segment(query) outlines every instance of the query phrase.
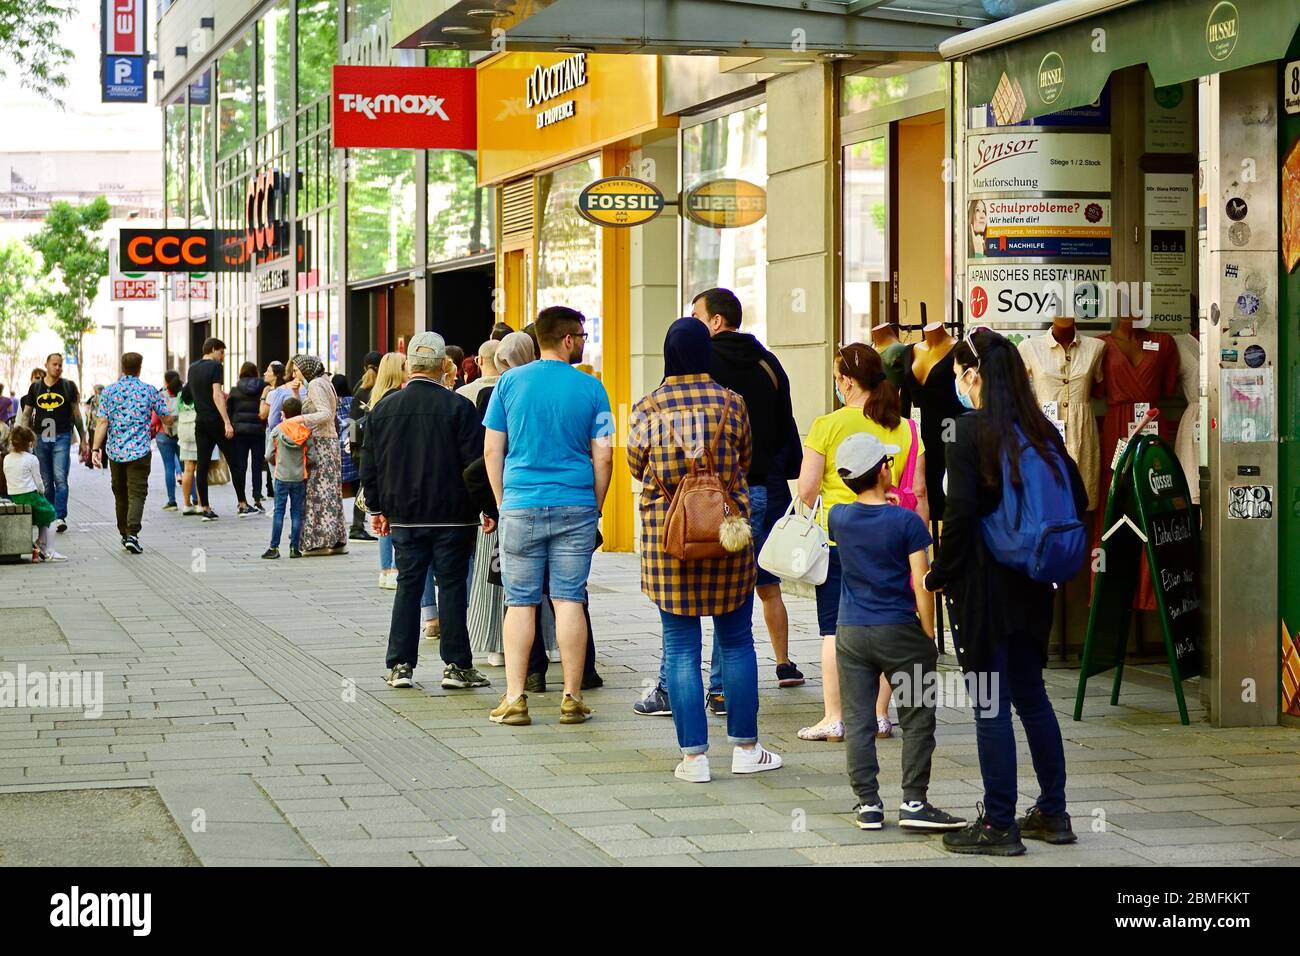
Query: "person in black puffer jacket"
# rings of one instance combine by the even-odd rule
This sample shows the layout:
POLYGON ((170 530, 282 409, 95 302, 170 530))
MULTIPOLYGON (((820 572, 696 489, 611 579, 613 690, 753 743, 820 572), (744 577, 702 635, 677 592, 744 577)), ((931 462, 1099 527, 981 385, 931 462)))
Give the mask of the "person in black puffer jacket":
POLYGON ((242 517, 266 513, 262 501, 262 483, 265 460, 265 424, 260 415, 261 398, 265 385, 255 364, 246 361, 241 367, 239 381, 231 391, 226 404, 235 433, 233 441, 235 459, 229 462, 232 480, 238 499, 238 515, 242 517), (249 504, 245 492, 250 460, 253 504, 249 504))

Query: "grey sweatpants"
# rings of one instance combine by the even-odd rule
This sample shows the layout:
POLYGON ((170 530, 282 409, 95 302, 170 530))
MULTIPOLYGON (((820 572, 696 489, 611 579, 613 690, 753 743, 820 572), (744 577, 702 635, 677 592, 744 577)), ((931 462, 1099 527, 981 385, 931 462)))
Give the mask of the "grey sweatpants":
POLYGON ((903 733, 902 752, 902 788, 904 801, 926 800, 935 743, 936 709, 932 682, 938 650, 917 624, 905 625, 857 626, 840 624, 836 633, 837 662, 844 719, 847 766, 850 782, 860 804, 871 806, 880 803, 879 794, 875 704, 882 672, 894 687, 894 696, 903 733))

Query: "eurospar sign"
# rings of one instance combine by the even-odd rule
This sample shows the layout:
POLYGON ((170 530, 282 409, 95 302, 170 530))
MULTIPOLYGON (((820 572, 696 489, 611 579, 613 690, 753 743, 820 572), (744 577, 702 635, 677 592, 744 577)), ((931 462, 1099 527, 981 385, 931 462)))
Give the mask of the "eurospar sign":
POLYGON ((333 67, 332 124, 335 148, 476 149, 476 70, 469 68, 363 66, 337 65, 333 67))

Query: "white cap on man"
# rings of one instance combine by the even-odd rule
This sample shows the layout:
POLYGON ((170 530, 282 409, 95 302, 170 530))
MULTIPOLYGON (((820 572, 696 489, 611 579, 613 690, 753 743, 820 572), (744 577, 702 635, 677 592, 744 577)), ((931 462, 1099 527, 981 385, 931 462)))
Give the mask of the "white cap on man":
POLYGON ((435 332, 427 331, 418 333, 409 340, 407 348, 408 365, 412 371, 419 369, 430 369, 441 374, 446 353, 445 339, 435 332))

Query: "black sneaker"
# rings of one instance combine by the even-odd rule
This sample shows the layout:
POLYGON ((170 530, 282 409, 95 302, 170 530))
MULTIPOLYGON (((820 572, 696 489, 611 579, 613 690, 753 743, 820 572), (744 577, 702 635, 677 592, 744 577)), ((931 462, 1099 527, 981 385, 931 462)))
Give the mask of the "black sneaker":
POLYGON ((540 672, 527 674, 525 684, 525 693, 540 694, 546 693, 546 675, 540 672))
POLYGON ((396 688, 409 688, 413 687, 413 669, 410 665, 404 664, 400 664, 392 668, 386 680, 387 684, 391 687, 396 688))
POLYGON ((291 548, 290 553, 290 558, 294 559, 303 557, 303 553, 300 549, 296 548, 291 548))
POLYGON ((136 554, 142 553, 143 549, 136 535, 129 535, 123 539, 123 545, 124 549, 131 553, 136 554))
POLYGON ((1016 821, 1022 838, 1039 840, 1056 845, 1070 844, 1077 841, 1077 835, 1072 831, 1070 814, 1050 815, 1046 814, 1036 805, 1031 807, 1025 816, 1016 821))
POLYGON ((726 715, 725 698, 723 694, 716 694, 710 693, 706 695, 706 710, 714 716, 721 717, 726 715))
POLYGON ((986 820, 982 803, 980 804, 976 821, 957 831, 943 835, 942 846, 952 853, 1000 856, 1017 856, 1025 853, 1025 846, 1021 841, 1019 829, 1014 822, 1007 829, 998 828, 986 820))
POLYGON ((582 690, 596 689, 602 687, 604 683, 603 679, 597 673, 593 672, 589 674, 584 674, 581 685, 582 690))
POLYGON ((859 829, 866 830, 879 830, 883 828, 885 816, 883 804, 872 806, 861 804, 854 808, 855 822, 859 829))
POLYGON ((474 667, 460 667, 449 663, 445 668, 441 683, 442 688, 455 689, 465 689, 491 686, 489 680, 474 667))
POLYGON ((633 705, 633 713, 640 716, 671 716, 672 710, 667 692, 663 687, 656 686, 643 698, 633 705))
POLYGON ((264 559, 268 559, 272 560, 280 558, 280 554, 279 549, 275 547, 270 547, 260 556, 264 559))
POLYGON ((934 807, 926 801, 911 801, 900 804, 899 811, 899 827, 905 829, 931 831, 960 829, 968 825, 966 820, 947 813, 934 807))
POLYGON ((792 661, 776 665, 776 674, 779 687, 783 688, 799 686, 805 683, 804 676, 792 661))
POLYGON ((370 534, 363 528, 352 528, 349 533, 349 540, 362 541, 377 541, 376 537, 370 534))
POLYGON ((245 503, 238 506, 237 512, 237 516, 241 518, 245 517, 254 516, 258 514, 257 510, 245 503))
POLYGON ((56 533, 63 533, 67 531, 67 523, 65 519, 59 519, 56 525, 56 533))
POLYGON ((266 515, 266 510, 261 499, 256 499, 252 505, 252 508, 258 513, 262 515, 266 515))
POLYGON ((204 522, 218 521, 219 515, 209 508, 201 513, 201 520, 204 522))
POLYGON ((178 506, 176 502, 169 502, 163 506, 161 510, 165 512, 176 512, 179 510, 178 506))

